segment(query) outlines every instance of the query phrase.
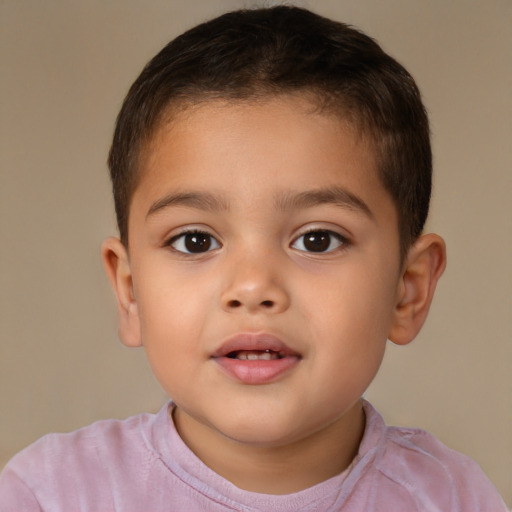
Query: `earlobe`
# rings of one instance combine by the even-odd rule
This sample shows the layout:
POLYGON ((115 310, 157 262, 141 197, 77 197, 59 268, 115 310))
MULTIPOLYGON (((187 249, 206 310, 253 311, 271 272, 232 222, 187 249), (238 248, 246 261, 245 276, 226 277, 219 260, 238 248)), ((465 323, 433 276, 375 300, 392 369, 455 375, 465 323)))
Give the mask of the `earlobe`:
POLYGON ((426 319, 433 297, 437 283, 446 266, 446 251, 445 244, 442 238, 434 234, 421 235, 409 251, 398 288, 397 299, 392 326, 389 333, 388 338, 393 342, 400 345, 404 345, 412 341, 417 335, 426 319))
POLYGON ((132 275, 127 251, 125 247, 119 239, 111 237, 103 242, 101 251, 103 263, 109 280, 114 290, 117 301, 119 329, 119 336, 124 345, 131 347, 137 347, 142 345, 141 338, 138 308, 134 293, 132 275))

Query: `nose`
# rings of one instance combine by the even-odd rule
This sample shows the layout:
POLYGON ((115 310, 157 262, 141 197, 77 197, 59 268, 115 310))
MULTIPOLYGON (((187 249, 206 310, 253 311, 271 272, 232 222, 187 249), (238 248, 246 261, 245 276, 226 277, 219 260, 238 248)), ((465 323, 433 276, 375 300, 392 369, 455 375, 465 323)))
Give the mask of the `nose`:
POLYGON ((222 307, 226 312, 244 311, 252 313, 257 313, 261 312, 269 314, 281 313, 289 308, 290 298, 285 286, 281 270, 276 262, 264 257, 258 258, 251 256, 231 263, 228 273, 228 278, 221 296, 222 307))

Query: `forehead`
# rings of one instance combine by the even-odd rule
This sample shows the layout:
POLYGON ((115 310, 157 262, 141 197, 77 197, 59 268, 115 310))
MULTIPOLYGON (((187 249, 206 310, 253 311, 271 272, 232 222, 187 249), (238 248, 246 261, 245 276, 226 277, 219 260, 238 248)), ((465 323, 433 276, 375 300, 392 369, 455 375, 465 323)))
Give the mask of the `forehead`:
POLYGON ((139 168, 140 178, 131 206, 136 207, 140 202, 137 197, 156 198, 175 189, 217 191, 220 195, 229 196, 231 191, 238 191, 231 200, 238 200, 242 190, 251 201, 257 199, 254 180, 265 181, 267 187, 258 187, 258 191, 264 190, 266 195, 281 196, 289 191, 342 186, 355 191, 365 189, 364 194, 385 193, 378 177, 374 147, 351 122, 341 116, 322 112, 314 103, 303 97, 291 95, 258 101, 209 101, 172 113, 161 123, 143 152, 139 168))

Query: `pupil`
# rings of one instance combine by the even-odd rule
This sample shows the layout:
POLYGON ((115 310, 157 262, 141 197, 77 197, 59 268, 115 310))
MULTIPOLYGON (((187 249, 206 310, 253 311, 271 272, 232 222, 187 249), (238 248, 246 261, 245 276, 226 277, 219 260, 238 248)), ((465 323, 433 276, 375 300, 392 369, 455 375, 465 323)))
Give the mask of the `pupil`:
POLYGON ((307 250, 315 252, 324 252, 329 248, 330 244, 330 236, 328 232, 322 231, 311 233, 305 235, 304 245, 307 250))
POLYGON ((211 245, 211 240, 209 235, 202 233, 190 233, 185 236, 185 246, 188 251, 192 253, 199 253, 208 251, 211 245))

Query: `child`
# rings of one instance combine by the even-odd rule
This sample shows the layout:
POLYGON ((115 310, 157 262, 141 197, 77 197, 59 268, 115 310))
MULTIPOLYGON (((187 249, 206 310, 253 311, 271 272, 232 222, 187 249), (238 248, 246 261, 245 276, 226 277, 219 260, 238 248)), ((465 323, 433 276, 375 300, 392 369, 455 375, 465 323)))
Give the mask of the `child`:
POLYGON ((105 240, 102 257, 118 301, 120 339, 128 346, 143 346, 156 376, 173 401, 155 415, 143 414, 124 421, 104 420, 72 433, 46 436, 11 460, 0 478, 1 511, 59 510, 66 511, 314 511, 498 511, 506 509, 496 491, 473 461, 449 449, 424 431, 386 427, 380 415, 361 397, 379 369, 387 339, 407 345, 420 331, 445 264, 445 246, 439 235, 421 233, 427 215, 431 184, 431 159, 428 123, 416 85, 407 72, 372 40, 355 30, 292 6, 230 13, 190 30, 169 44, 148 64, 130 90, 119 115, 109 160, 121 239, 105 240))

